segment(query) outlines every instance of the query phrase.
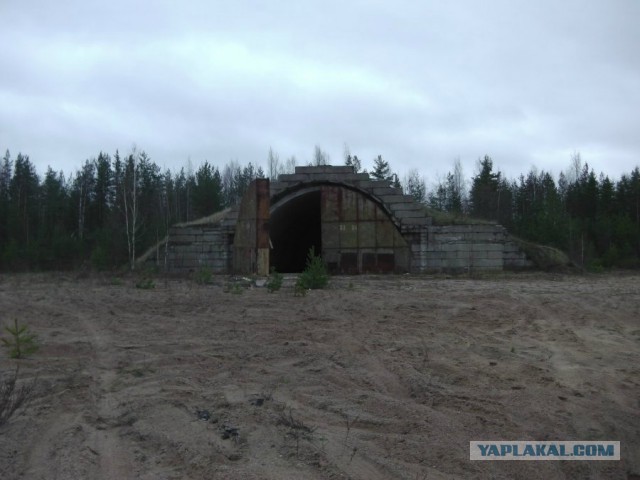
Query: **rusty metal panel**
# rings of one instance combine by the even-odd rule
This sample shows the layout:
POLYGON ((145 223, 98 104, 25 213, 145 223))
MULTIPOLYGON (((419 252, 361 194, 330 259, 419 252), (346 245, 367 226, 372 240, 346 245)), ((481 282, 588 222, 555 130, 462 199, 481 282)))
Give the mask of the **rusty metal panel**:
POLYGON ((376 257, 375 253, 367 252, 362 253, 362 273, 376 273, 376 257))
POLYGON ((342 194, 342 188, 333 186, 323 186, 321 189, 321 216, 322 222, 335 222, 340 221, 341 216, 342 194))
POLYGON ((376 243, 377 247, 394 247, 394 235, 397 231, 394 225, 387 219, 380 221, 376 222, 376 243))
POLYGON ((358 224, 355 222, 344 223, 340 223, 339 230, 340 228, 340 246, 343 248, 358 248, 358 224))
POLYGON ((381 253, 377 255, 377 268, 380 273, 390 273, 394 271, 395 267, 395 258, 394 254, 385 253, 381 253))
POLYGON ((321 228, 322 238, 322 245, 323 251, 335 248, 338 249, 340 246, 340 238, 339 223, 323 223, 321 228))
POLYGON ((326 264, 333 263, 337 265, 339 264, 340 260, 340 250, 338 249, 324 249, 323 247, 322 257, 326 264))
POLYGON ((269 249, 269 229, 270 207, 270 188, 268 179, 255 179, 256 195, 256 223, 257 247, 263 249, 269 249))
POLYGON ((341 254, 340 265, 340 272, 347 274, 358 274, 358 257, 357 253, 347 252, 341 254))
POLYGON ((358 204, 358 199, 361 195, 358 193, 348 189, 341 189, 342 194, 341 213, 340 215, 341 221, 348 222, 353 222, 357 221, 359 217, 358 204))
POLYGON ((361 196, 359 203, 359 217, 360 221, 372 221, 376 219, 376 211, 378 207, 374 202, 363 196, 361 196))
POLYGON ((359 248, 374 248, 376 245, 376 222, 370 221, 366 222, 362 221, 358 223, 358 244, 359 248))
POLYGON ((397 229, 394 229, 394 238, 393 245, 396 247, 408 248, 408 246, 407 242, 397 229))
POLYGON ((332 269, 345 273, 368 272, 389 272, 408 269, 409 257, 407 243, 384 210, 371 199, 359 192, 338 186, 329 185, 321 187, 321 231, 323 256, 332 269))
POLYGON ((268 225, 269 219, 269 179, 256 179, 250 184, 241 201, 234 237, 233 254, 233 269, 235 273, 246 274, 258 273, 263 275, 269 272, 269 229, 268 225), (266 248, 266 256, 264 252, 266 248))

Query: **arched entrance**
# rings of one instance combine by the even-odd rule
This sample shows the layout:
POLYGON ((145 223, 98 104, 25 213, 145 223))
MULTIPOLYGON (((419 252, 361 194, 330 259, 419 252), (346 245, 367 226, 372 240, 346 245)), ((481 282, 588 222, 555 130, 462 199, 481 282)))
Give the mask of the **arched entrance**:
POLYGON ((368 194, 357 189, 345 185, 327 182, 311 184, 300 184, 271 198, 269 229, 271 246, 270 265, 280 272, 300 272, 305 268, 307 256, 310 248, 320 255, 332 273, 370 273, 405 272, 410 270, 410 251, 407 243, 383 206, 368 194))
POLYGON ((284 273, 301 272, 305 268, 308 252, 312 247, 317 255, 322 252, 321 205, 321 190, 313 190, 295 195, 271 211, 270 220, 270 235, 271 247, 270 264, 276 271, 284 273))

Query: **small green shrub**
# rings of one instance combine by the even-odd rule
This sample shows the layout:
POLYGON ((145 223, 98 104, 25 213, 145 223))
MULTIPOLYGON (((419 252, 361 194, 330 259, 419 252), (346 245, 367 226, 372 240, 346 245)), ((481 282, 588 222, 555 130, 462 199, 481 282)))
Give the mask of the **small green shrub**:
POLYGON ((154 289, 155 287, 155 283, 152 278, 146 277, 144 277, 139 280, 136 284, 136 288, 141 289, 154 289))
POLYGON ((194 278, 195 282, 201 285, 209 285, 213 283, 213 274, 211 270, 207 267, 203 267, 195 273, 194 278))
POLYGON ((245 289, 241 283, 235 282, 229 282, 225 285, 224 290, 225 293, 230 293, 240 295, 238 294, 243 294, 245 289))
POLYGON ((321 289, 327 287, 329 280, 329 275, 322 259, 319 255, 315 255, 314 247, 311 247, 308 254, 305 270, 300 275, 296 284, 305 289, 321 289))
POLYGON ((282 287, 283 281, 283 275, 275 270, 272 266, 271 270, 271 274, 266 284, 267 289, 271 293, 278 290, 282 287))
POLYGON ((294 286, 294 296, 298 297, 302 297, 306 296, 308 289, 301 285, 298 281, 294 286))
POLYGON ((9 350, 10 357, 18 359, 33 353, 38 350, 38 347, 36 335, 32 333, 26 325, 19 326, 17 319, 14 319, 14 327, 5 327, 5 330, 10 334, 10 338, 1 338, 2 342, 9 350))

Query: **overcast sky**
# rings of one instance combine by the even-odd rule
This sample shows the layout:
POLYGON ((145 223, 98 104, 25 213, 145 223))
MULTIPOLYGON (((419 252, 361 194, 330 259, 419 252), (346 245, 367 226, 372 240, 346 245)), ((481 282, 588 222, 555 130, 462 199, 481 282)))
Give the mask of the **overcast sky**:
POLYGON ((330 154, 332 164, 342 164, 344 144, 370 168, 374 157, 380 153, 400 175, 417 167, 430 184, 451 169, 455 158, 460 157, 467 177, 474 173, 477 159, 489 153, 496 167, 512 178, 534 166, 557 174, 569 166, 571 154, 578 151, 585 162, 617 179, 640 163, 640 1, 636 0, 348 1, 176 1, 0 0, 0 149, 28 154, 42 176, 48 165, 69 174, 100 151, 128 153, 134 144, 162 167, 175 169, 208 161, 221 167, 231 159, 265 166, 270 146, 283 160, 293 155, 301 165, 310 162, 315 144, 330 154))

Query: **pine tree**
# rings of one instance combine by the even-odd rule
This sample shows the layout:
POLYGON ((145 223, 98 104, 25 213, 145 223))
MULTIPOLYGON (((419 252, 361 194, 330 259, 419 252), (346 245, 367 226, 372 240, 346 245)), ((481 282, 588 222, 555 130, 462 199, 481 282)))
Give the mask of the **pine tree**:
POLYGON ((471 211, 472 215, 481 218, 492 220, 497 220, 499 212, 498 209, 498 200, 500 181, 500 173, 493 172, 493 161, 487 154, 478 164, 479 172, 473 179, 470 195, 471 211))
POLYGON ((417 169, 411 169, 406 176, 404 180, 404 190, 407 195, 411 195, 417 203, 426 203, 427 198, 426 193, 426 185, 424 179, 420 175, 417 169))
POLYGON ((9 351, 10 358, 20 359, 37 351, 38 347, 37 338, 35 334, 31 332, 28 326, 24 325, 19 325, 17 319, 14 319, 14 323, 13 327, 5 327, 5 330, 9 335, 0 339, 4 345, 9 351))
POLYGON ((11 232, 9 228, 10 192, 10 188, 12 177, 13 162, 11 161, 10 152, 7 150, 0 166, 0 267, 2 264, 2 260, 4 248, 9 241, 11 232))
POLYGON ((356 155, 352 156, 348 154, 345 159, 345 165, 353 167, 355 173, 360 173, 361 169, 361 162, 356 155))
POLYGON ((370 175, 376 180, 392 180, 392 176, 390 166, 388 162, 383 159, 381 155, 378 155, 374 160, 374 168, 370 175))
POLYGON ((222 184, 220 175, 218 169, 212 167, 207 161, 196 171, 196 180, 193 192, 193 206, 195 215, 201 217, 209 215, 221 209, 222 184))

